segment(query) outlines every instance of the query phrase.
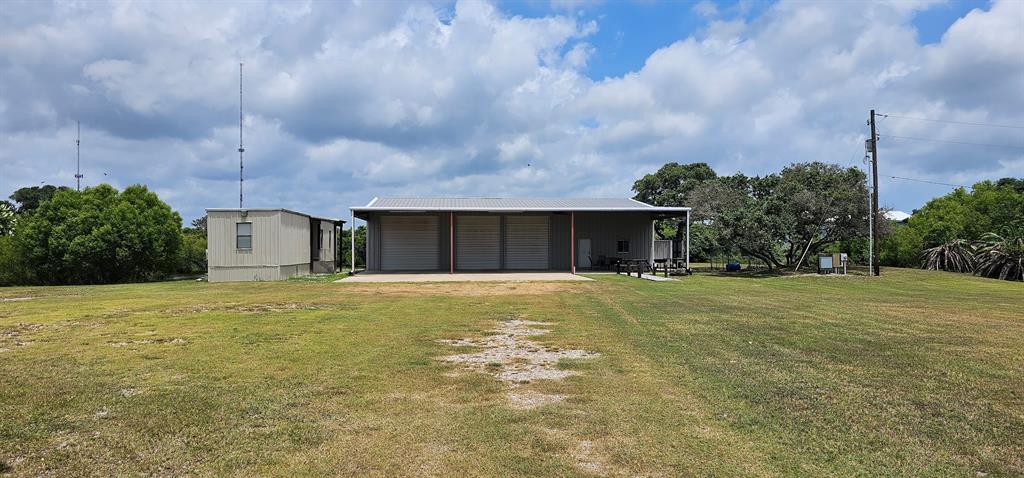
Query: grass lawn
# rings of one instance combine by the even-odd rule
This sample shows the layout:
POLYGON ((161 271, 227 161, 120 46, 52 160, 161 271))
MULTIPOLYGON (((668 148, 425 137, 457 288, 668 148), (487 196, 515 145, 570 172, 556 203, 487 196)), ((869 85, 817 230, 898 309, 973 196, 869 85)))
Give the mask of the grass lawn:
POLYGON ((1000 476, 1024 476, 1024 285, 946 273, 886 269, 883 277, 731 277, 702 275, 664 284, 605 274, 588 283, 339 284, 306 280, 271 283, 209 284, 189 281, 133 285, 0 289, 0 475, 145 475, 608 476, 1000 476), (524 410, 509 406, 507 384, 438 358, 470 351, 439 340, 483 337, 509 316, 548 323, 549 334, 530 338, 548 348, 597 351, 599 358, 560 361, 559 367, 580 373, 562 380, 535 380, 518 386, 525 390, 565 396, 564 401, 524 410))

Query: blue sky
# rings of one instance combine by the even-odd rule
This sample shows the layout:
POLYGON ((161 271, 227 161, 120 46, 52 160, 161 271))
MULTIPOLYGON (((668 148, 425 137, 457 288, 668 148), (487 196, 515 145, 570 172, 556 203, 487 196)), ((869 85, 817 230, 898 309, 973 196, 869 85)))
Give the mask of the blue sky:
POLYGON ((869 108, 894 115, 880 122, 881 204, 908 212, 951 187, 891 178, 895 175, 955 185, 1024 174, 1024 130, 911 120, 894 116, 1024 126, 1024 1, 761 2, 534 1, 489 3, 478 1, 422 3, 378 2, 5 2, 0 19, 0 192, 42 183, 74 185, 74 120, 82 120, 84 184, 147 184, 190 220, 206 208, 237 205, 237 62, 246 62, 247 206, 285 207, 337 217, 377 196, 630 196, 632 181, 669 161, 706 161, 720 173, 766 174, 793 162, 822 161, 861 167, 869 108), (1012 146, 1000 147, 957 144, 965 142, 1012 146))

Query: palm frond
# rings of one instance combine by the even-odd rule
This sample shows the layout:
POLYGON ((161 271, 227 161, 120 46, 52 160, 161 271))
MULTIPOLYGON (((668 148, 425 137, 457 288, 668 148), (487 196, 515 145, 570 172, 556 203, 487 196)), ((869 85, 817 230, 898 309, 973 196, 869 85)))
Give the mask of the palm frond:
POLYGON ((922 268, 930 270, 941 270, 965 273, 973 272, 976 264, 974 247, 970 242, 963 240, 955 240, 924 250, 922 254, 922 268))
POLYGON ((975 273, 985 277, 1018 281, 1024 280, 1024 235, 1019 230, 1015 233, 1010 232, 1005 235, 990 233, 984 234, 977 248, 977 268, 975 273))

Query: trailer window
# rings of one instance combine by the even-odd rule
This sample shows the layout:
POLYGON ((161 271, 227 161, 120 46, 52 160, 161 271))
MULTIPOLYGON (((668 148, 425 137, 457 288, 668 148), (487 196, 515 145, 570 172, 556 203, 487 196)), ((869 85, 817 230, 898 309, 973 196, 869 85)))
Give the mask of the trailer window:
POLYGON ((243 222, 241 223, 236 223, 236 248, 241 249, 252 249, 252 224, 248 222, 243 222))

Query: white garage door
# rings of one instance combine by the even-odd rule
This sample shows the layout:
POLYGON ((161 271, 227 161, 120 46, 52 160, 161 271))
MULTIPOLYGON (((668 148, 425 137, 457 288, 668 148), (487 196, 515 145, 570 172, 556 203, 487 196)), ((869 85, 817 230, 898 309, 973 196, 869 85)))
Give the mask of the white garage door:
POLYGON ((467 215, 465 216, 456 216, 455 224, 456 234, 456 268, 462 270, 494 270, 500 268, 500 216, 477 216, 467 215))
POLYGON ((386 216, 380 216, 381 246, 381 269, 385 271, 428 270, 435 270, 439 268, 439 219, 435 216, 386 216))
POLYGON ((506 241, 505 265, 507 269, 533 269, 540 270, 549 268, 549 250, 550 216, 509 215, 511 216, 506 216, 505 231, 506 241))

